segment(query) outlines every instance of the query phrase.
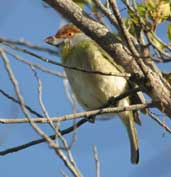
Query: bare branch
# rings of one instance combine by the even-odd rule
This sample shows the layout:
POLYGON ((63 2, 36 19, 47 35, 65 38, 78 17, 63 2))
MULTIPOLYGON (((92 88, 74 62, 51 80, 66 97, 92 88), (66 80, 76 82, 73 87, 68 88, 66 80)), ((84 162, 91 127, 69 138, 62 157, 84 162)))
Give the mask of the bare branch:
POLYGON ((9 60, 8 59, 2 49, 1 48, 0 53, 1 54, 4 64, 4 65, 8 74, 15 91, 17 96, 22 110, 27 119, 34 130, 45 139, 48 144, 51 148, 55 150, 56 154, 60 157, 65 164, 74 176, 79 177, 81 177, 82 176, 77 168, 68 160, 63 152, 57 146, 52 140, 52 139, 47 136, 32 120, 30 117, 29 113, 25 106, 23 97, 22 96, 19 88, 18 83, 16 79, 10 66, 9 60))
POLYGON ((30 42, 26 41, 22 39, 23 40, 14 40, 6 39, 2 37, 0 37, 0 43, 5 44, 7 43, 17 45, 28 47, 28 48, 33 49, 40 51, 47 52, 54 55, 59 55, 59 54, 56 50, 52 50, 52 49, 41 46, 35 45, 30 42))
POLYGON ((105 7, 101 1, 102 0, 93 0, 96 5, 99 9, 100 10, 107 16, 112 24, 119 30, 118 28, 118 24, 116 18, 115 17, 110 10, 110 9, 105 7))
POLYGON ((30 66, 40 70, 40 71, 45 72, 49 74, 57 76, 61 78, 66 78, 65 74, 63 73, 51 70, 48 69, 40 65, 29 61, 22 58, 21 56, 17 55, 16 55, 10 51, 6 49, 2 48, 5 52, 13 57, 17 60, 30 66))
POLYGON ((62 170, 61 169, 61 173, 63 177, 68 177, 68 175, 62 170))
POLYGON ((62 64, 58 62, 51 60, 47 58, 34 53, 25 49, 20 48, 15 46, 11 44, 6 44, 8 43, 4 44, 7 45, 9 47, 22 52, 30 55, 44 62, 59 66, 60 67, 66 68, 69 69, 78 71, 83 72, 90 74, 96 74, 110 76, 126 77, 130 77, 131 75, 132 74, 126 73, 118 73, 108 72, 94 71, 86 70, 82 68, 74 67, 62 64))
POLYGON ((55 130, 56 134, 58 133, 55 127, 55 126, 51 120, 48 113, 46 108, 43 102, 42 97, 42 83, 38 76, 37 72, 33 69, 35 68, 31 68, 38 83, 38 88, 37 86, 38 90, 38 98, 40 105, 45 117, 46 117, 49 123, 49 124, 52 128, 53 129, 55 130))
POLYGON ((151 118, 152 119, 159 125, 164 128, 167 132, 171 133, 171 129, 164 123, 161 121, 160 120, 156 115, 151 112, 148 113, 148 114, 151 118))
MULTIPOLYGON (((0 93, 5 96, 5 97, 9 99, 15 103, 19 104, 20 105, 19 101, 15 98, 10 95, 4 91, 5 90, 0 89, 0 93)), ((30 112, 31 113, 39 117, 43 117, 43 116, 34 110, 29 106, 25 104, 26 110, 27 108, 30 112)))
POLYGON ((94 157, 96 165, 96 177, 100 177, 100 162, 97 150, 96 146, 94 144, 94 150, 93 148, 94 152, 94 157))
MULTIPOLYGON (((111 107, 99 109, 85 112, 82 112, 74 114, 70 114, 63 116, 59 117, 55 117, 51 118, 51 121, 54 122, 60 122, 70 120, 77 119, 83 117, 90 118, 88 117, 95 116, 103 114, 112 113, 117 113, 125 111, 129 111, 145 109, 146 108, 152 107, 154 106, 153 104, 155 103, 145 103, 143 104, 139 104, 127 106, 111 107)), ((7 119, 2 119, 1 117, 0 122, 1 123, 6 124, 23 123, 27 123, 30 122, 26 119, 11 119, 13 118, 7 119)), ((48 123, 48 122, 47 118, 35 118, 31 120, 36 123, 48 123)))
MULTIPOLYGON (((10 148, 3 151, 0 151, 0 156, 6 155, 10 153, 16 152, 30 147, 38 144, 46 142, 46 139, 44 138, 40 138, 42 139, 38 139, 27 143, 22 145, 10 148)), ((69 133, 80 127, 82 125, 88 122, 88 119, 82 119, 72 126, 64 130, 60 131, 61 135, 64 135, 69 133)), ((56 134, 52 135, 48 137, 51 138, 53 140, 57 139, 56 138, 56 134)))
POLYGON ((116 18, 118 25, 119 23, 120 30, 122 33, 122 34, 124 37, 129 49, 134 57, 139 58, 139 54, 132 42, 130 36, 130 35, 127 29, 126 28, 126 27, 120 15, 119 8, 118 10, 117 4, 115 0, 109 0, 109 4, 110 3, 114 14, 116 18))
POLYGON ((68 99, 72 105, 73 114, 74 113, 78 112, 77 111, 77 107, 78 107, 77 101, 73 93, 72 92, 71 88, 70 87, 68 79, 64 79, 63 81, 66 94, 68 99))

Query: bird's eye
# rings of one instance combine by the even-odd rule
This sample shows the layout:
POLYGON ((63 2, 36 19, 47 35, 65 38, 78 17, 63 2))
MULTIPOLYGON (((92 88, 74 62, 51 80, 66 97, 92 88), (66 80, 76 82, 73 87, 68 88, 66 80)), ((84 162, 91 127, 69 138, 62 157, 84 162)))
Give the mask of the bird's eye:
POLYGON ((68 34, 69 37, 72 37, 73 35, 72 31, 71 33, 70 31, 68 34))

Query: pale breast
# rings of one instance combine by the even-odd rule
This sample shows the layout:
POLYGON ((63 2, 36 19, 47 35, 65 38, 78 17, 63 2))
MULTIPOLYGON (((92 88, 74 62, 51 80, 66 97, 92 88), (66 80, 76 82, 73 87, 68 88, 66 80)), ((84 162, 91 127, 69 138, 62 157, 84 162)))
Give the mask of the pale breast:
MULTIPOLYGON (((122 77, 112 76, 108 76, 93 74, 89 74, 84 72, 76 71, 68 69, 65 69, 66 73, 72 89, 78 101, 83 107, 84 108, 88 110, 95 109, 100 107, 107 103, 107 102, 111 97, 116 96, 124 92, 127 86, 127 81, 122 77)), ((96 71, 120 73, 117 68, 105 58, 101 55, 101 53, 97 51, 91 56, 82 56, 82 58, 73 58, 71 57, 66 64, 71 66, 80 67, 82 68, 86 66, 86 70, 96 71), (88 58, 83 58, 86 57, 88 58)))

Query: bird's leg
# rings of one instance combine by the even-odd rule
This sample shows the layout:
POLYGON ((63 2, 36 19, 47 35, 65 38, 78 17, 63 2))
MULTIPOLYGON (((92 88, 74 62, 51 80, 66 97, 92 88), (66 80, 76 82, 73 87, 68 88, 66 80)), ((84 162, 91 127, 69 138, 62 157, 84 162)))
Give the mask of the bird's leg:
POLYGON ((117 99, 118 98, 113 96, 109 98, 106 104, 105 104, 100 108, 113 107, 117 107, 117 104, 119 100, 117 99))
POLYGON ((86 120, 91 123, 95 123, 96 116, 89 116, 85 117, 86 120))

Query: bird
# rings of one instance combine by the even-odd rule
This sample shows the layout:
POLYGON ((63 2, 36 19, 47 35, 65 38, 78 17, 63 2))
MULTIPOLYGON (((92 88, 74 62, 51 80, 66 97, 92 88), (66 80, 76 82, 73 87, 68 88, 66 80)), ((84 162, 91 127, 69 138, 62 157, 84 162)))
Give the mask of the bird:
MULTIPOLYGON (((60 28, 55 35, 50 36, 45 38, 45 42, 58 48, 61 61, 63 65, 75 68, 79 68, 79 70, 75 70, 67 67, 64 68, 65 72, 70 84, 72 90, 76 98, 79 103, 84 109, 88 111, 101 108, 108 103, 110 99, 120 95, 128 91, 131 87, 131 86, 126 78, 112 75, 98 74, 93 72, 109 73, 113 73, 120 74, 125 73, 124 68, 116 63, 112 57, 106 52, 93 40, 72 23, 69 23, 60 28), (80 69, 86 71, 84 72, 80 71, 80 69)), ((135 126, 135 122, 138 122, 140 124, 139 116, 137 111, 124 111, 124 112, 117 113, 126 128, 130 143, 130 150, 131 162, 134 164, 138 164, 139 160, 139 147, 137 131, 135 126)), ((134 103, 140 102, 140 101, 136 93, 135 93, 134 97, 128 96, 122 99, 117 102, 116 106, 128 106, 134 103)))

